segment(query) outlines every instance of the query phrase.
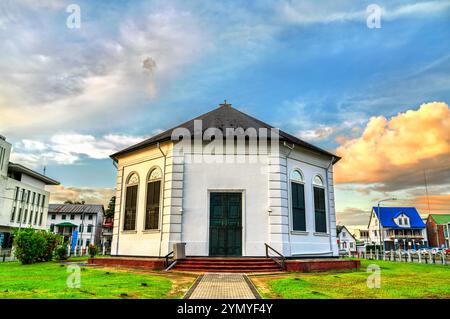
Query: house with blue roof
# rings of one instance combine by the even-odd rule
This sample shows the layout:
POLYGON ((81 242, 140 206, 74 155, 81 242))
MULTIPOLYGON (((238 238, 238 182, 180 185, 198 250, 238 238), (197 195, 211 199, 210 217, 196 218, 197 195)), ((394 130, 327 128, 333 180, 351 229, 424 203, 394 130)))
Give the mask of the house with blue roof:
POLYGON ((426 226, 415 207, 373 207, 368 227, 369 233, 369 241, 373 244, 378 244, 383 243, 385 250, 413 250, 428 247, 428 243, 426 230, 426 226))

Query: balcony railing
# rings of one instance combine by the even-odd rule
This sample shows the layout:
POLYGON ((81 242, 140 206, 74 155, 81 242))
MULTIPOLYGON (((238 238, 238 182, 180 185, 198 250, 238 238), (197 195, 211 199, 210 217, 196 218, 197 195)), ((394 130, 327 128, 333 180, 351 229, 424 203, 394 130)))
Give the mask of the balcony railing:
POLYGON ((394 235, 396 234, 391 234, 387 236, 391 238, 392 239, 424 239, 424 237, 423 235, 407 234, 400 234, 394 235))

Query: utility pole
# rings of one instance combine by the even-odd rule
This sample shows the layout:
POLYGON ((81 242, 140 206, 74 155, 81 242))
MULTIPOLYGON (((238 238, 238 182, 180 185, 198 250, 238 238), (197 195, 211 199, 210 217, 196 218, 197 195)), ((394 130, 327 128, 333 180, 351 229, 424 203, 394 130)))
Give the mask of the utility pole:
POLYGON ((430 207, 429 196, 427 184, 426 172, 425 169, 423 170, 424 176, 425 187, 427 200, 428 208, 428 214, 430 214, 430 207))
POLYGON ((384 252, 384 247, 382 235, 381 224, 381 219, 380 204, 381 202, 390 201, 394 201, 397 199, 395 198, 389 198, 385 199, 378 201, 378 211, 377 209, 378 215, 379 233, 380 250, 383 252, 384 252))

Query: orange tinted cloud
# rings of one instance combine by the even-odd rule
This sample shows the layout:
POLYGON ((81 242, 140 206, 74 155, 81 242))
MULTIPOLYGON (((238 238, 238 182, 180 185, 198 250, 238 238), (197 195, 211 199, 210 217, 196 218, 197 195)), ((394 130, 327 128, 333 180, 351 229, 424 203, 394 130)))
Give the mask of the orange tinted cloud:
POLYGON ((108 188, 88 188, 66 187, 62 185, 52 186, 48 188, 51 194, 50 199, 51 203, 62 203, 67 200, 76 201, 85 201, 86 204, 101 204, 107 206, 111 197, 115 194, 115 190, 108 188))
POLYGON ((424 196, 418 196, 413 199, 413 203, 420 213, 425 215, 428 214, 428 204, 429 206, 430 213, 441 214, 450 214, 450 194, 443 194, 441 195, 432 195, 428 196, 422 195, 424 196))
POLYGON ((438 170, 450 169, 450 111, 448 105, 442 102, 434 102, 421 105, 418 110, 409 110, 404 113, 400 113, 390 119, 380 116, 371 118, 360 137, 346 140, 342 139, 342 144, 337 148, 336 153, 343 158, 335 167, 335 179, 337 183, 381 183, 395 179, 417 169, 438 170))

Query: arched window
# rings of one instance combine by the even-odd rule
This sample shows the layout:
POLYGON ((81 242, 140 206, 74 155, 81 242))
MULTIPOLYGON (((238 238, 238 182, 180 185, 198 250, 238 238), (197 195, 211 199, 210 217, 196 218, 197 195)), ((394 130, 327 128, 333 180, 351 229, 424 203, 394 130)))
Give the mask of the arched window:
POLYGON ((161 183, 162 174, 160 168, 153 168, 148 175, 147 184, 146 212, 145 219, 145 230, 159 229, 159 219, 161 183))
POLYGON ((302 173, 298 170, 294 170, 291 174, 291 197, 292 219, 293 231, 306 231, 306 221, 305 206, 304 185, 304 181, 302 173))
POLYGON ((325 233, 327 232, 326 207, 325 200, 325 190, 323 180, 320 175, 316 175, 313 179, 314 202, 315 218, 315 228, 316 232, 325 233))
POLYGON ((298 170, 294 170, 291 175, 291 180, 294 181, 298 182, 302 182, 304 181, 302 173, 298 170))
POLYGON ((316 186, 322 186, 323 188, 324 184, 322 178, 318 175, 316 175, 313 180, 313 184, 316 186))
POLYGON ((139 181, 139 177, 137 173, 131 173, 127 179, 126 184, 125 206, 124 225, 124 230, 136 230, 136 223, 137 203, 138 187, 139 181))

